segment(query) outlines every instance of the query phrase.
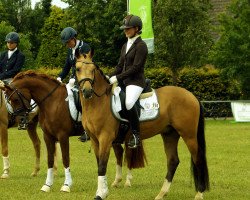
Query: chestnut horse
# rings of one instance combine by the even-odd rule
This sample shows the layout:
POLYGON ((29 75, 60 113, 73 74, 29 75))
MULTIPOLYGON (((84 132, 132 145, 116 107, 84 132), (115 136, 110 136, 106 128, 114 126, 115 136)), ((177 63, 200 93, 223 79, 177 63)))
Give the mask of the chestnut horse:
MULTIPOLYGON (((3 173, 0 178, 4 179, 9 178, 9 171, 10 166, 8 150, 8 129, 9 117, 5 102, 4 95, 0 89, 0 133, 1 143, 3 162, 3 173)), ((34 169, 31 175, 32 176, 37 176, 38 173, 40 169, 40 153, 41 143, 36 130, 38 119, 37 113, 33 113, 33 116, 30 116, 30 121, 28 122, 27 131, 30 138, 33 144, 34 149, 36 158, 35 163, 34 169)))
POLYGON ((76 129, 75 123, 71 117, 66 99, 68 95, 65 85, 54 79, 44 74, 39 74, 32 71, 25 71, 27 72, 22 72, 16 75, 13 80, 9 85, 5 85, 4 89, 7 97, 13 107, 14 112, 18 112, 20 114, 29 112, 31 108, 30 102, 31 98, 35 101, 39 108, 39 122, 44 134, 44 138, 47 149, 48 163, 47 177, 45 183, 42 187, 41 190, 45 192, 49 192, 54 180, 53 172, 53 168, 55 148, 55 143, 58 141, 60 145, 61 149, 63 163, 65 170, 65 180, 63 186, 61 187, 61 191, 70 192, 70 188, 72 184, 72 180, 70 171, 69 148, 69 137, 75 135, 76 129))
MULTIPOLYGON (((191 155, 191 162, 196 192, 195 199, 203 199, 203 192, 209 189, 209 178, 206 157, 206 148, 204 130, 204 123, 203 110, 201 104, 193 94, 183 88, 171 86, 166 86, 155 90, 159 103, 159 116, 155 119, 148 121, 144 121, 140 123, 140 133, 141 139, 145 139, 150 138, 158 134, 161 134, 167 158, 167 173, 162 187, 155 199, 158 200, 163 198, 169 190, 173 178, 179 162, 177 150, 178 142, 181 136, 188 148, 191 155)), ((112 144, 118 134, 119 122, 114 116, 111 110, 111 87, 108 80, 99 67, 94 64, 92 60, 92 52, 85 54, 81 54, 77 56, 76 69, 76 74, 78 81, 83 112, 82 119, 83 126, 91 138, 94 147, 94 151, 96 156, 98 169, 98 186, 95 199, 98 200, 105 199, 108 195, 108 190, 106 174, 107 166, 108 161, 112 144)), ((130 131, 125 141, 127 165, 129 169, 143 167, 145 161, 145 157, 142 145, 136 149, 127 149, 127 141, 131 133, 130 131)), ((117 160, 116 175, 114 184, 117 184, 121 179, 121 173, 123 150, 122 145, 113 145, 117 160)))

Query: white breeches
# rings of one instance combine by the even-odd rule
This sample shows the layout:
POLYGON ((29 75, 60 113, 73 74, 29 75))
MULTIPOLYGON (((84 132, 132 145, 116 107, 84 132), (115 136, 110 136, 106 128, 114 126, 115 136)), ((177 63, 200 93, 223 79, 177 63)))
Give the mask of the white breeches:
POLYGON ((130 85, 126 87, 126 92, 125 105, 127 110, 130 110, 134 105, 138 99, 143 90, 143 88, 135 85, 130 85))

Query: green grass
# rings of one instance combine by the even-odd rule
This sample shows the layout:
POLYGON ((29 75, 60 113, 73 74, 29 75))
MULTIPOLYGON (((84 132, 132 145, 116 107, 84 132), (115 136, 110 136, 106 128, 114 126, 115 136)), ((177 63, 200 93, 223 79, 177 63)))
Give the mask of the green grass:
MULTIPOLYGON (((44 193, 39 191, 45 181, 47 168, 46 159, 46 152, 41 130, 39 129, 40 137, 42 141, 41 162, 41 171, 37 177, 30 177, 33 168, 34 158, 34 153, 33 148, 26 131, 19 131, 15 128, 9 129, 9 150, 11 166, 10 180, 0 180, 0 199, 7 200, 50 199, 73 199, 90 200, 94 198, 97 187, 97 169, 94 152, 89 153, 90 146, 90 142, 84 143, 79 142, 76 137, 70 138, 71 169, 73 181, 73 185, 69 194, 59 192, 60 188, 64 181, 64 172, 61 160, 59 160, 58 168, 58 173, 54 180, 54 184, 50 193, 44 193)), ((206 120, 206 129, 207 157, 210 176, 210 181, 211 187, 210 191, 205 193, 204 199, 211 200, 223 199, 228 200, 246 200, 250 199, 250 192, 249 188, 250 184, 250 123, 237 123, 227 120, 206 120)), ((142 169, 133 170, 132 188, 123 188, 124 180, 120 188, 110 188, 108 200, 153 200, 160 190, 166 173, 166 160, 160 135, 153 138, 149 139, 144 142, 149 165, 142 169)), ((174 200, 193 199, 195 194, 194 185, 190 170, 190 155, 183 141, 179 140, 179 151, 180 163, 178 167, 169 193, 164 199, 174 200)), ((107 174, 109 187, 110 186, 115 176, 115 160, 113 151, 112 149, 108 165, 107 174)), ((126 170, 123 172, 125 180, 126 170)))

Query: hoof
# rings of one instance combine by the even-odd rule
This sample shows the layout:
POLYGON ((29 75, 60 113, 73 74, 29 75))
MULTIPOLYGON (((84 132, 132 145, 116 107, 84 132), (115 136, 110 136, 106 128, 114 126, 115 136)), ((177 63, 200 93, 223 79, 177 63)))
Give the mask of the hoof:
POLYGON ((203 193, 199 192, 198 192, 195 197, 195 200, 203 200, 203 193))
POLYGON ((33 173, 32 171, 31 177, 36 177, 38 175, 38 171, 34 171, 33 173))
POLYGON ((50 186, 46 185, 43 185, 43 188, 42 186, 41 191, 46 192, 50 192, 50 186))
POLYGON ((99 196, 97 196, 93 199, 96 200, 104 200, 99 196))
POLYGON ((111 186, 116 188, 119 187, 119 184, 122 180, 122 178, 119 178, 117 179, 113 182, 111 186))
POLYGON ((3 173, 1 177, 1 179, 8 179, 9 178, 9 174, 5 173, 3 173))
POLYGON ((125 188, 131 187, 131 182, 127 180, 124 185, 125 188))
POLYGON ((61 192, 65 192, 70 193, 70 187, 67 185, 63 185, 60 190, 61 192))

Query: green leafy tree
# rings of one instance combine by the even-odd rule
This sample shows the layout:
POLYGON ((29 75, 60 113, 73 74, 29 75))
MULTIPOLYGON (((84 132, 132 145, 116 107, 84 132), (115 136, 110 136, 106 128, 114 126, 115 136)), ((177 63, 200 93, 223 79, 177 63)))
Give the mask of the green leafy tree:
POLYGON ((10 25, 6 22, 5 21, 1 21, 0 26, 0 52, 4 51, 6 49, 6 45, 5 38, 8 33, 14 31, 14 27, 10 25))
POLYGON ((155 46, 155 60, 163 66, 169 67, 173 74, 173 84, 177 85, 178 74, 181 69, 186 66, 192 66, 197 67, 203 65, 205 62, 207 54, 212 44, 212 37, 210 31, 211 30, 208 12, 210 6, 209 1, 205 0, 204 1, 198 0, 156 0, 154 6, 154 24, 155 46))
POLYGON ((46 19, 44 26, 41 31, 41 44, 36 61, 37 61, 39 67, 56 67, 61 66, 63 65, 66 58, 66 52, 67 54, 65 47, 63 47, 61 42, 60 39, 60 34, 63 27, 60 26, 61 22, 64 18, 64 11, 60 8, 54 6, 50 9, 52 10, 49 18, 46 19))
POLYGON ((221 25, 220 30, 220 38, 215 45, 213 49, 210 53, 210 58, 213 64, 218 67, 222 69, 223 74, 229 79, 236 78, 239 82, 241 86, 243 99, 250 99, 250 5, 249 0, 234 0, 230 6, 228 7, 227 12, 221 15, 219 20, 221 25))
POLYGON ((91 45, 95 50, 95 61, 108 66, 113 66, 117 64, 120 51, 121 47, 125 40, 124 36, 121 30, 119 30, 122 20, 125 15, 126 7, 126 1, 122 0, 102 1, 104 0, 88 0, 82 1, 70 0, 66 1, 70 6, 68 9, 68 15, 72 17, 72 19, 68 21, 68 26, 72 26, 76 28, 79 34, 78 38, 79 38, 91 44, 91 45))

